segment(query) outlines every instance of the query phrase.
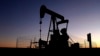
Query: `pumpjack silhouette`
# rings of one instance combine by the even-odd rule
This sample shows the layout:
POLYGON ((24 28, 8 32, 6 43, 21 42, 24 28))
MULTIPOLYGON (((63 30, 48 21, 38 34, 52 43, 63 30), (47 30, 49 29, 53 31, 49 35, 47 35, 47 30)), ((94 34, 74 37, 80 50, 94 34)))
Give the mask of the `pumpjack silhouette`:
MULTIPOLYGON (((66 21, 63 16, 51 10, 47 9, 45 5, 42 5, 40 9, 40 33, 39 46, 40 49, 44 48, 51 49, 53 48, 58 49, 62 49, 69 48, 69 42, 68 44, 69 37, 67 33, 67 31, 69 20, 67 19, 66 21), (47 37, 47 41, 42 40, 41 35, 41 29, 42 19, 45 15, 46 13, 52 16, 51 17, 50 20, 51 18, 50 23, 47 37), (59 27, 57 27, 61 24, 65 24, 66 22, 66 27, 60 30, 59 31, 59 27), (52 30, 51 27, 51 23, 52 25, 52 30), (59 18, 60 21, 58 21, 59 18), (61 32, 62 35, 60 35, 61 32), (51 33, 53 34, 50 34, 51 33)), ((71 45, 74 49, 74 45, 76 48, 78 45, 78 49, 79 47, 78 42, 75 46, 75 44, 71 45)))

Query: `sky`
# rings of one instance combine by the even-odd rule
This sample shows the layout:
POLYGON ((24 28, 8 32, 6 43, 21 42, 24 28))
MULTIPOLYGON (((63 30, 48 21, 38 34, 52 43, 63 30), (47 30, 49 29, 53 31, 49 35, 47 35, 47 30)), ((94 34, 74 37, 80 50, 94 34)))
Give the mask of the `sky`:
MULTIPOLYGON (((36 38, 36 40, 38 40, 40 36, 40 31, 39 33, 40 27, 39 23, 40 19, 40 9, 41 5, 44 5, 49 9, 55 12, 56 12, 61 15, 65 17, 64 18, 69 20, 68 28, 68 32, 69 36, 74 40, 72 41, 78 42, 84 44, 84 42, 87 42, 87 34, 90 33, 91 33, 93 44, 94 42, 96 46, 100 47, 100 25, 99 27, 100 23, 100 0, 0 0, 0 47, 16 47, 16 41, 17 37, 20 41, 19 43, 24 41, 36 38)), ((41 35, 43 40, 46 40, 47 35, 49 27, 50 20, 51 16, 48 14, 46 14, 42 20, 43 21, 42 28, 41 26, 42 30, 41 35)), ((64 27, 63 25, 60 27, 64 27)), ((29 46, 29 43, 28 44, 29 46)))

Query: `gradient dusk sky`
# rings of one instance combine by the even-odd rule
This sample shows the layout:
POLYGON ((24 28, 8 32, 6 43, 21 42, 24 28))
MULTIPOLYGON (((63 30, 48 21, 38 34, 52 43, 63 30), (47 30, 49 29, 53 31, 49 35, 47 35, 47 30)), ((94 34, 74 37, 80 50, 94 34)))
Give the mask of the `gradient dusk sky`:
MULTIPOLYGON (((13 47, 11 46, 15 47, 16 43, 16 38, 21 37, 29 39, 34 39, 35 36, 37 40, 38 40, 40 32, 39 33, 40 27, 39 23, 40 19, 40 9, 41 5, 45 5, 47 8, 60 14, 64 16, 65 19, 69 19, 68 29, 68 33, 71 38, 75 41, 80 43, 86 41, 87 39, 87 34, 90 33, 91 33, 92 37, 92 41, 96 43, 98 46, 99 48, 100 46, 100 0, 0 0, 0 47, 13 47)), ((43 19, 42 30, 42 39, 46 39, 48 30, 49 29, 50 15, 46 14, 43 19)))

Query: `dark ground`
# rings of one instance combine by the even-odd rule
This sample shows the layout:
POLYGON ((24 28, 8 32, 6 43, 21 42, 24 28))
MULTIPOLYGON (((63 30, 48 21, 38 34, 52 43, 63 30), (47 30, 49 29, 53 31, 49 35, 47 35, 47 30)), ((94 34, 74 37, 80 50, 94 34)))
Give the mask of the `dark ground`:
POLYGON ((92 56, 96 55, 94 56, 100 55, 100 48, 93 48, 91 49, 87 48, 73 49, 51 49, 47 50, 43 49, 41 50, 37 49, 25 48, 0 48, 0 52, 2 55, 3 56, 7 55, 10 56, 25 56, 23 55, 30 56, 59 56, 57 55, 64 56, 69 56, 67 55, 72 56, 72 55, 77 56, 77 55, 80 56, 86 56, 84 55, 88 56, 87 55, 89 56, 94 55, 92 56))

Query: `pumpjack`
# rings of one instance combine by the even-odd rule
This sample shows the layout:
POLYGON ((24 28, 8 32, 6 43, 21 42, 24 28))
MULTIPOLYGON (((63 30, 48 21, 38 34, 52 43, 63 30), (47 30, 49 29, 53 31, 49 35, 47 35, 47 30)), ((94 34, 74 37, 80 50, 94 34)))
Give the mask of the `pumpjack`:
POLYGON ((39 48, 52 48, 53 47, 57 48, 58 47, 57 44, 60 44, 56 42, 58 37, 60 36, 59 27, 57 27, 61 24, 66 23, 66 29, 67 31, 69 20, 67 19, 66 21, 63 16, 45 7, 47 6, 43 5, 42 5, 40 9, 40 35, 39 44, 39 48), (41 29, 42 19, 45 15, 46 13, 52 16, 51 17, 50 20, 51 18, 49 28, 47 36, 47 40, 45 41, 41 39, 41 29), (53 28, 51 31, 51 23, 53 28), (60 21, 57 20, 60 19, 60 21), (52 32, 52 34, 49 33, 52 32), (50 41, 49 39, 50 37, 50 41))

